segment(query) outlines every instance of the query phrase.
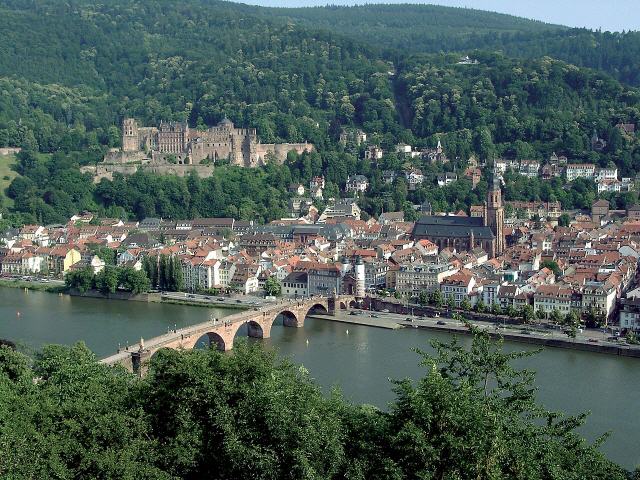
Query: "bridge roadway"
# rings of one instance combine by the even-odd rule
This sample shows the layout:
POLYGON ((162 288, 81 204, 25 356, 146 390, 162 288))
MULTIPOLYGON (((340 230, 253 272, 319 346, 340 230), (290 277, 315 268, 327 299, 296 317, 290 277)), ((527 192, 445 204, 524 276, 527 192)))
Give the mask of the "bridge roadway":
POLYGON ((274 322, 279 315, 283 315, 284 325, 290 327, 303 327, 306 316, 312 309, 323 313, 334 314, 337 309, 345 310, 356 305, 356 299, 352 296, 327 297, 317 296, 306 299, 296 300, 289 299, 281 300, 275 304, 269 304, 262 307, 243 311, 232 315, 171 331, 165 334, 146 340, 142 339, 139 343, 129 346, 125 349, 121 349, 115 354, 100 360, 103 364, 114 365, 119 364, 131 371, 141 373, 146 369, 145 365, 152 356, 159 350, 163 348, 180 349, 190 349, 194 348, 199 339, 206 335, 212 345, 216 345, 219 350, 224 351, 232 349, 235 335, 244 324, 248 326, 248 336, 256 338, 269 338, 271 329, 274 322))

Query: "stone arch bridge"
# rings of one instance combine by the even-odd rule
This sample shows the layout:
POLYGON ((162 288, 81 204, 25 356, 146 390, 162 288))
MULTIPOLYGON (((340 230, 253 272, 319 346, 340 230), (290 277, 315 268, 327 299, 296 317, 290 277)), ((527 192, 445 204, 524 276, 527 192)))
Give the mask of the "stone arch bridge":
POLYGON ((227 351, 232 349, 235 336, 240 328, 246 324, 249 337, 269 339, 272 327, 278 316, 282 315, 284 325, 288 327, 303 327, 306 316, 313 310, 334 315, 336 310, 347 310, 359 304, 354 296, 339 296, 337 297, 314 297, 306 299, 291 300, 285 299, 273 304, 223 317, 180 329, 146 340, 141 339, 140 343, 121 349, 115 354, 101 360, 102 363, 110 365, 121 365, 130 371, 143 374, 150 359, 157 351, 164 348, 177 349, 193 349, 202 337, 207 336, 211 345, 215 345, 220 351, 227 351))

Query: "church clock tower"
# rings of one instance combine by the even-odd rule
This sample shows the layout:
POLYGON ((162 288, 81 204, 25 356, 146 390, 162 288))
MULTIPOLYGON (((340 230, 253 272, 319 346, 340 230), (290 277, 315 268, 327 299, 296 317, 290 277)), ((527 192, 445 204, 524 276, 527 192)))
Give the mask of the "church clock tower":
POLYGON ((485 221, 485 225, 490 227, 496 238, 494 256, 500 256, 504 251, 505 246, 504 233, 504 210, 502 202, 500 179, 496 172, 494 171, 490 190, 488 191, 487 198, 485 221))

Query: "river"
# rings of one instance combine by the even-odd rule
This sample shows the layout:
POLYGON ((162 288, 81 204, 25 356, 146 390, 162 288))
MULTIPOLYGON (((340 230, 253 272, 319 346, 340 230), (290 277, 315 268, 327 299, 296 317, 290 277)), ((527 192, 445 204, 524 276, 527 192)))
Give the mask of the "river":
MULTIPOLYGON (((118 346, 161 334, 174 325, 180 327, 231 314, 233 310, 160 304, 90 299, 5 288, 0 288, 0 337, 20 342, 29 348, 37 348, 46 343, 70 344, 81 339, 100 357, 113 353, 118 346)), ((411 351, 412 347, 428 348, 429 339, 450 340, 450 335, 430 331, 410 329, 390 330, 345 324, 307 318, 303 329, 273 327, 271 339, 259 340, 268 348, 276 348, 282 354, 305 366, 316 381, 327 391, 334 385, 339 386, 347 398, 383 407, 393 399, 389 378, 419 378, 424 372, 418 365, 419 357, 411 351)), ((640 418, 637 409, 640 390, 640 360, 572 350, 547 348, 538 355, 521 361, 519 365, 537 371, 538 398, 548 408, 573 413, 592 411, 582 432, 589 439, 607 431, 613 432, 602 449, 610 458, 630 469, 640 463, 640 418)), ((529 349, 533 347, 507 343, 507 349, 529 349)))

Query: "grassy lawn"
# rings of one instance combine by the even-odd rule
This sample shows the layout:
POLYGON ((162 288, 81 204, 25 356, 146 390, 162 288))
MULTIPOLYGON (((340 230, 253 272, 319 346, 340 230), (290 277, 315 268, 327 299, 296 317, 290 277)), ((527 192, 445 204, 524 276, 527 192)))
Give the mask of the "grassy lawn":
POLYGON ((0 155, 0 200, 1 198, 0 204, 10 206, 11 206, 14 201, 5 196, 5 191, 11 182, 17 175, 17 174, 12 168, 16 161, 15 155, 0 155))

